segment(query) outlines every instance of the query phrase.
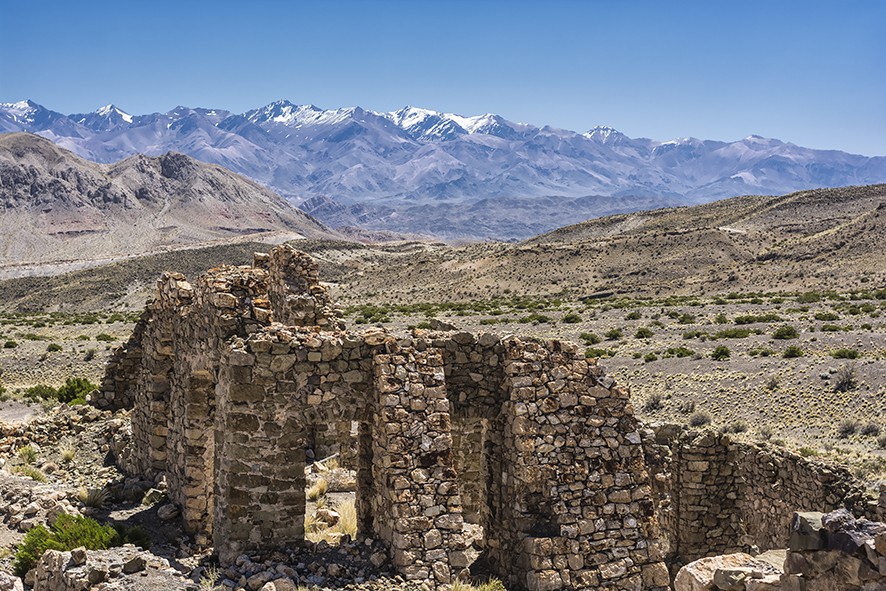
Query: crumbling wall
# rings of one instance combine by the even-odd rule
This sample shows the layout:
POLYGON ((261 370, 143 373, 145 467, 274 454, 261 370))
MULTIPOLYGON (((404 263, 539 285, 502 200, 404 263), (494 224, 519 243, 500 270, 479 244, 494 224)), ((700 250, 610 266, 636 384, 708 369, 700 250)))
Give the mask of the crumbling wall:
POLYGON ((145 331, 150 321, 150 310, 146 309, 140 317, 127 341, 114 349, 106 365, 104 375, 98 392, 92 393, 89 399, 90 404, 102 410, 116 410, 132 408, 134 404, 135 386, 142 363, 142 355, 143 351, 142 342, 145 331))
POLYGON ((654 540, 657 536, 649 478, 628 397, 572 344, 452 332, 400 339, 376 329, 356 333, 342 330, 333 306, 317 278, 316 266, 307 256, 284 247, 256 257, 256 266, 215 268, 191 285, 180 275, 163 276, 142 339, 142 361, 135 384, 134 438, 140 467, 150 474, 166 474, 171 499, 181 507, 186 525, 202 541, 212 539, 225 565, 244 552, 263 553, 299 544, 304 538, 306 448, 333 431, 340 437, 356 422, 357 513, 360 533, 385 542, 393 562, 404 578, 444 587, 465 574, 464 499, 471 517, 484 525, 490 569, 514 587, 537 591, 560 589, 664 589, 669 581, 654 540))
POLYGON ((859 515, 877 516, 877 505, 866 498, 863 486, 845 469, 816 462, 782 448, 733 440, 730 436, 707 431, 688 430, 675 425, 661 425, 645 436, 644 447, 647 464, 653 472, 653 488, 664 551, 669 563, 678 565, 703 557, 757 549, 762 551, 786 547, 789 535, 790 517, 793 511, 832 510, 844 507, 859 515))

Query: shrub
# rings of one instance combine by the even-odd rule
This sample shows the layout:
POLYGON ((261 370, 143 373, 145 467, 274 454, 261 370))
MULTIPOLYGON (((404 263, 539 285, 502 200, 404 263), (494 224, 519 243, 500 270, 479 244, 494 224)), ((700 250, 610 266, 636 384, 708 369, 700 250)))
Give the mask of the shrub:
POLYGON ((614 355, 614 351, 609 349, 590 347, 592 348, 586 348, 585 353, 585 358, 599 358, 610 357, 614 355))
POLYGON ((837 325, 833 324, 825 324, 820 327, 821 332, 839 332, 841 329, 841 327, 837 325))
POLYGON ((714 319, 714 323, 719 324, 727 324, 729 321, 725 314, 719 313, 721 314, 716 315, 714 319))
POLYGON ((706 332, 702 330, 693 330, 689 331, 683 333, 682 338, 685 340, 693 339, 694 338, 698 338, 705 341, 708 336, 706 332))
POLYGON ((29 465, 24 465, 22 466, 17 466, 12 468, 12 471, 21 475, 32 479, 38 482, 47 482, 47 477, 45 473, 33 466, 29 465))
POLYGON ((572 324, 580 323, 582 321, 582 317, 576 313, 571 313, 564 315, 561 319, 561 323, 572 324))
POLYGON ((665 350, 664 357, 675 357, 679 358, 690 357, 696 354, 694 351, 686 347, 681 346, 679 347, 672 347, 665 350))
POLYGON ((715 348, 711 354, 711 358, 717 361, 725 360, 729 358, 731 353, 728 347, 722 345, 715 348))
POLYGON ((643 407, 646 412, 653 412, 662 409, 664 405, 663 402, 663 396, 659 393, 653 393, 645 402, 643 407))
POLYGON ((95 340, 99 341, 108 342, 114 341, 116 339, 114 337, 106 333, 101 333, 95 337, 95 340))
POLYGON ((714 336, 715 339, 730 338, 744 338, 748 337, 751 333, 751 329, 741 328, 731 328, 733 329, 728 329, 717 332, 714 336))
POLYGON ((653 352, 651 352, 646 354, 643 358, 646 363, 652 362, 658 360, 658 356, 653 352))
POLYGON ((696 405, 694 401, 685 401, 678 406, 678 410, 683 414, 690 414, 695 412, 696 405))
POLYGON ((859 431, 860 424, 857 420, 851 419, 845 419, 838 424, 837 431, 839 437, 843 438, 847 438, 859 431))
POLYGON ((636 332, 634 336, 639 339, 651 338, 655 334, 652 330, 647 327, 640 327, 636 332))
POLYGON ((707 413, 699 411, 701 412, 697 412, 691 416, 689 422, 692 427, 699 427, 710 424, 712 419, 707 413))
POLYGON ((622 331, 616 328, 608 331, 604 335, 607 340, 616 340, 620 339, 623 335, 622 331))
POLYGON ((336 524, 335 529, 340 533, 355 537, 357 532, 357 516, 354 499, 338 503, 334 508, 339 515, 339 520, 336 524))
POLYGON ((68 551, 80 547, 94 550, 105 549, 119 544, 120 535, 111 525, 102 525, 91 518, 61 514, 50 530, 42 525, 38 525, 27 532, 22 543, 18 548, 13 565, 14 574, 22 578, 33 567, 46 550, 68 551))
POLYGON ((859 353, 857 350, 849 348, 842 348, 831 351, 830 354, 834 359, 856 359, 859 357, 859 353))
POLYGON ((863 425, 860 432, 864 436, 869 436, 876 437, 880 435, 881 428, 878 424, 874 423, 868 423, 863 425))
POLYGON ((62 351, 62 346, 55 343, 50 343, 47 347, 47 352, 57 352, 62 351))
POLYGON ((796 328, 790 325, 784 325, 775 330, 772 336, 774 340, 775 339, 792 339, 797 338, 799 334, 796 328))
POLYGON ((18 457, 26 464, 32 464, 36 461, 37 457, 37 452, 31 445, 27 445, 20 448, 17 453, 18 457))
POLYGON ((17 348, 18 344, 16 341, 12 340, 8 340, 4 343, 3 347, 7 349, 17 348))
POLYGON ((525 317, 520 318, 517 322, 525 324, 527 323, 536 324, 546 324, 552 322, 552 318, 543 314, 533 313, 525 317))
POLYGON ((83 360, 88 362, 89 361, 93 360, 95 357, 97 352, 95 348, 90 348, 85 352, 83 360))
POLYGON ((795 345, 791 345, 785 349, 782 357, 787 359, 796 358, 802 357, 804 355, 803 351, 800 347, 795 345))
POLYGON ((86 378, 78 378, 67 378, 64 385, 59 388, 57 392, 57 398, 60 402, 67 403, 71 403, 78 400, 85 400, 86 395, 98 388, 86 378))
POLYGON ((831 312, 823 311, 825 312, 819 312, 815 313, 814 318, 820 321, 834 321, 840 318, 838 314, 831 312))
POLYGON ((692 324, 696 322, 696 316, 688 313, 682 313, 677 320, 678 324, 692 324))
POLYGON ((638 320, 642 318, 641 312, 637 311, 632 311, 625 316, 625 320, 638 320))
POLYGON ((855 372, 854 368, 848 365, 845 365, 837 372, 834 387, 835 392, 847 392, 855 388, 856 385, 855 372))
POLYGON ((737 434, 742 433, 748 430, 747 424, 742 421, 735 421, 722 429, 722 433, 732 433, 737 434))
POLYGON ((588 346, 593 345, 600 343, 602 339, 597 335, 593 333, 581 333, 580 337, 584 343, 584 344, 588 346))
POLYGON ((65 447, 61 449, 61 461, 64 463, 72 463, 76 455, 76 448, 72 447, 65 447))
POLYGON ((777 322, 783 320, 780 316, 774 313, 764 313, 766 314, 754 315, 741 315, 736 317, 734 323, 738 325, 742 325, 758 323, 762 323, 777 322))
POLYGON ((78 499, 85 507, 99 508, 103 507, 110 501, 111 495, 110 490, 106 488, 89 488, 83 487, 78 492, 78 499))

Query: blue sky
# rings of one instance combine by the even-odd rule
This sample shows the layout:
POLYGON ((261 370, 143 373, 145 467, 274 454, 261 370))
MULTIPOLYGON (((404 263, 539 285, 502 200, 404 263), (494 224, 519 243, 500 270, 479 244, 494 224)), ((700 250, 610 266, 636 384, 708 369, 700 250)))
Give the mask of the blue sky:
POLYGON ((134 114, 168 110, 177 105, 215 107, 240 112, 283 98, 327 108, 358 105, 375 110, 393 110, 408 104, 468 115, 495 112, 513 120, 583 131, 600 123, 616 127, 629 135, 666 139, 688 136, 731 141, 754 133, 817 148, 832 148, 870 155, 886 155, 886 1, 791 2, 774 0, 679 2, 633 0, 615 1, 316 1, 91 1, 85 2, 0 0, 0 102, 30 99, 65 113, 90 111, 110 102, 134 114))

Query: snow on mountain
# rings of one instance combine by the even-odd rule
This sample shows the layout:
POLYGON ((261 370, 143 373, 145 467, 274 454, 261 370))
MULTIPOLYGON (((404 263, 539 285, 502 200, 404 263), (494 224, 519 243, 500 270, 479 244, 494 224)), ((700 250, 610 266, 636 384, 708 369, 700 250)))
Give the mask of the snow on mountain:
POLYGON ((63 115, 30 101, 0 104, 0 132, 26 131, 42 135, 83 157, 100 162, 114 162, 138 153, 154 156, 175 150, 254 178, 330 224, 437 234, 446 237, 524 238, 529 231, 541 231, 597 215, 658 206, 701 202, 744 193, 782 194, 813 187, 886 182, 886 159, 804 148, 778 140, 752 136, 733 142, 684 138, 661 142, 628 136, 611 127, 599 126, 584 133, 512 122, 494 114, 466 116, 408 106, 392 112, 375 112, 356 107, 325 110, 312 105, 280 100, 239 115, 220 109, 177 107, 169 112, 134 116, 111 104, 87 114, 63 115), (431 206, 435 213, 433 224, 426 213, 431 206))

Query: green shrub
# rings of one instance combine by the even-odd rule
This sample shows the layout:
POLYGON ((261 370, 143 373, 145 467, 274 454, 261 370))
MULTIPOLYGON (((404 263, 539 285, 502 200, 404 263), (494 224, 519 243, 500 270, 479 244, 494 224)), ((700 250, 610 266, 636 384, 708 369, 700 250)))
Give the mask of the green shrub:
POLYGON ((36 467, 29 465, 25 465, 21 466, 16 466, 11 469, 14 473, 20 474, 41 483, 48 481, 46 474, 36 467))
POLYGON ((802 357, 804 354, 803 350, 799 346, 793 345, 786 347, 782 357, 787 359, 796 358, 802 357))
POLYGON ((717 361, 725 360, 729 358, 731 353, 728 347, 722 345, 715 348, 711 354, 711 358, 717 361))
POLYGON ((859 357, 859 353, 857 350, 849 348, 842 348, 831 351, 830 354, 834 359, 856 359, 859 357))
POLYGON ((837 313, 831 312, 823 311, 825 312, 819 312, 815 313, 814 318, 820 321, 834 321, 839 319, 840 317, 837 313))
POLYGON ((26 389, 24 395, 27 398, 33 400, 42 400, 55 399, 57 395, 56 389, 50 386, 43 384, 39 384, 26 389))
POLYGON ((798 337, 799 333, 796 328, 790 325, 784 325, 775 330, 772 336, 773 339, 793 339, 798 337))
POLYGON ((520 318, 518 321, 520 323, 543 324, 552 323, 552 318, 543 314, 533 313, 525 317, 520 318))
POLYGON ((809 303, 815 303, 821 301, 821 295, 815 292, 807 292, 799 294, 796 298, 796 302, 804 304, 809 303))
POLYGON ((646 363, 652 362, 658 360, 658 356, 653 352, 651 352, 646 354, 643 358, 646 363))
POLYGON ((582 317, 576 313, 568 313, 561 318, 561 323, 572 324, 580 323, 582 321, 582 317))
POLYGON ((17 348, 18 344, 16 341, 12 340, 8 340, 4 343, 3 347, 7 349, 17 348))
POLYGON ((705 331, 701 330, 694 330, 688 331, 683 333, 682 337, 686 340, 697 338, 703 341, 707 339, 708 335, 705 331))
POLYGON ((20 448, 17 452, 18 457, 26 464, 32 464, 36 461, 37 457, 37 452, 31 445, 27 445, 20 448))
POLYGON ((747 337, 751 334, 751 330, 746 328, 731 328, 733 329, 728 329, 717 332, 712 336, 716 339, 729 338, 734 338, 738 339, 747 337))
POLYGON ((719 313, 721 314, 716 315, 714 319, 714 323, 719 324, 727 324, 729 321, 725 314, 719 313))
POLYGON ((600 343, 602 339, 597 335, 593 333, 582 333, 579 335, 584 344, 588 346, 593 345, 600 343))
POLYGON ((664 357, 675 357, 679 358, 690 357, 696 354, 694 351, 686 347, 681 346, 679 347, 672 347, 667 349, 664 353, 664 357))
POLYGON ((92 550, 106 549, 119 544, 120 537, 117 531, 110 525, 102 525, 90 518, 60 514, 51 530, 40 524, 27 532, 22 543, 17 550, 13 565, 14 574, 22 578, 33 567, 46 550, 68 551, 82 546, 92 550))
POLYGON ((51 353, 54 352, 62 351, 62 346, 55 343, 50 343, 47 347, 46 351, 51 353))
POLYGON ((587 348, 585 351, 585 358, 601 358, 614 356, 614 351, 609 349, 599 348, 587 348))
POLYGON ((638 320, 642 318, 641 312, 637 311, 632 311, 625 316, 625 320, 638 320))
POLYGON ((677 320, 678 324, 692 324, 696 322, 696 316, 688 313, 684 313, 679 316, 677 320))
POLYGON ((604 335, 607 340, 616 340, 620 339, 623 335, 622 331, 616 328, 608 331, 604 335))
POLYGON ((74 377, 76 378, 67 378, 65 384, 58 389, 57 394, 57 398, 60 402, 67 403, 80 399, 85 400, 86 395, 94 390, 98 387, 85 378, 74 377))
POLYGON ((837 428, 838 436, 845 439, 858 432, 861 426, 859 421, 852 419, 845 419, 839 423, 837 428))
POLYGON ((640 339, 650 338, 655 335, 652 330, 647 327, 640 327, 636 332, 634 336, 640 339))
POLYGON ((116 339, 112 336, 108 334, 104 333, 101 333, 95 337, 95 340, 99 341, 110 342, 115 340, 116 339))

